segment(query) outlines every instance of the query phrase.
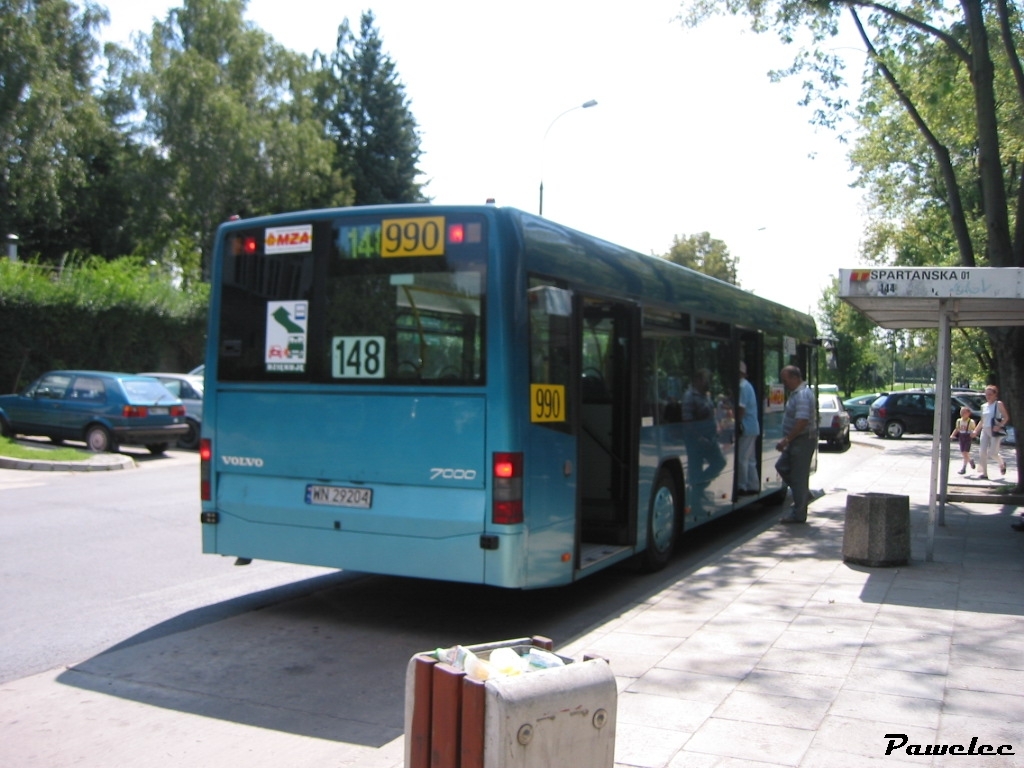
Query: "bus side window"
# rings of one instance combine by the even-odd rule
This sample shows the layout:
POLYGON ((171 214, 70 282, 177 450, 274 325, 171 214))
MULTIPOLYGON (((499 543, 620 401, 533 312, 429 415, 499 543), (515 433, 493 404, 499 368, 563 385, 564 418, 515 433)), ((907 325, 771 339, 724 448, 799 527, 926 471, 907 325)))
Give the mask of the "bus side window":
POLYGON ((571 329, 572 297, 569 291, 537 278, 530 278, 528 297, 529 319, 529 345, 530 385, 553 385, 562 387, 567 396, 558 418, 550 421, 539 421, 542 426, 563 430, 568 429, 570 415, 569 410, 568 393, 573 391, 572 384, 569 379, 571 368, 571 329))

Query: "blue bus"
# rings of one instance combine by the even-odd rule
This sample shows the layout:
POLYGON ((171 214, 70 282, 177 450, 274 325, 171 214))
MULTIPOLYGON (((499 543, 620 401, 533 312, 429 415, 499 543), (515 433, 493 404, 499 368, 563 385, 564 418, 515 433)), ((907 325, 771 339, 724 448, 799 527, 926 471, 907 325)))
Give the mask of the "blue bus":
POLYGON ((656 257, 642 255, 516 209, 487 206, 395 205, 309 211, 227 222, 218 229, 214 251, 201 462, 203 552, 405 576, 531 589, 566 584, 631 557, 653 570, 665 566, 682 533, 762 498, 782 499, 787 491, 774 469, 785 395, 777 373, 788 363, 814 374, 817 330, 811 317, 656 257), (735 404, 741 360, 757 392, 762 433, 757 445, 759 491, 741 496, 735 484, 736 444, 735 404))

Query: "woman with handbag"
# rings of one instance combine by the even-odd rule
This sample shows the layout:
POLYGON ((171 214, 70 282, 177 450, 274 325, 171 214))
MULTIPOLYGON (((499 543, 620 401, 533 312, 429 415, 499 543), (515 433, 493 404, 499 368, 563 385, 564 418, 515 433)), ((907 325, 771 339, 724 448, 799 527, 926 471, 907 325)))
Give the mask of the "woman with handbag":
POLYGON ((1005 428, 1009 423, 1009 414, 1003 402, 998 399, 998 388, 994 385, 988 385, 985 389, 986 402, 982 405, 980 421, 973 433, 974 437, 980 435, 980 452, 979 460, 981 471, 979 479, 988 479, 987 468, 988 458, 992 458, 998 463, 1001 475, 1005 475, 1006 469, 1005 462, 1000 454, 1000 444, 1005 432, 1005 428))

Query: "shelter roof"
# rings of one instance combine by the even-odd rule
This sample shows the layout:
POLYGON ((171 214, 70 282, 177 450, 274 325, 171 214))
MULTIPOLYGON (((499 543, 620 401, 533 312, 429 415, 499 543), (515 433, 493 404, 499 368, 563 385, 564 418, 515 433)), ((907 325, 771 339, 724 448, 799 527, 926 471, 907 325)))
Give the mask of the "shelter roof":
POLYGON ((883 328, 894 329, 938 327, 941 310, 945 309, 951 326, 971 327, 1024 325, 1024 268, 974 268, 930 267, 910 268, 878 267, 873 268, 841 269, 839 296, 883 328))

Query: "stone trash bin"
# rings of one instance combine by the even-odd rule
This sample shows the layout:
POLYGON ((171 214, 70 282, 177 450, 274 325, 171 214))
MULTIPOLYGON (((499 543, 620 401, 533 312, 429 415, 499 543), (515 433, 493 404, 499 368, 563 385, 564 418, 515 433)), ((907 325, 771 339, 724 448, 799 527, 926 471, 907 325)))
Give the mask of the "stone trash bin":
POLYGON ((850 493, 847 498, 842 551, 844 562, 873 567, 888 567, 908 564, 911 550, 909 496, 881 493, 850 493))

